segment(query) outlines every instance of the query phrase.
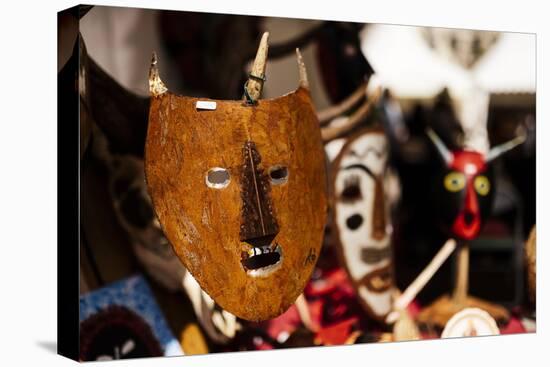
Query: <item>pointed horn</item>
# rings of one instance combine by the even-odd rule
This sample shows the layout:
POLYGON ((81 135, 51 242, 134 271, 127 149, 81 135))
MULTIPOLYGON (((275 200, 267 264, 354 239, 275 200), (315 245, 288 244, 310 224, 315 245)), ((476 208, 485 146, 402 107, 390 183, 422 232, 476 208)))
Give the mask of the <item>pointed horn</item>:
POLYGON ((168 90, 163 82, 160 78, 157 63, 157 56, 155 52, 153 52, 152 57, 151 64, 149 72, 149 88, 151 96, 156 97, 161 95, 168 90))
POLYGON ((446 165, 450 165, 451 162, 453 158, 452 154, 439 137, 435 132, 434 130, 429 127, 426 127, 426 132, 428 136, 436 148, 439 153, 441 157, 444 161, 446 165))
POLYGON ((357 110, 340 125, 336 126, 329 126, 321 128, 321 132, 322 140, 325 142, 335 139, 348 132, 354 128, 368 116, 372 109, 378 102, 382 94, 382 89, 380 86, 357 110))
POLYGON ((309 84, 307 75, 307 71, 300 51, 299 48, 296 48, 296 52, 299 71, 299 85, 304 88, 309 89, 309 84))
POLYGON ((511 150, 517 146, 525 142, 527 135, 526 137, 525 129, 521 129, 520 133, 513 139, 507 142, 497 146, 491 148, 487 155, 485 159, 487 163, 491 162, 503 154, 511 150))
POLYGON ((255 60, 247 82, 245 85, 245 92, 244 99, 250 104, 254 104, 261 96, 263 85, 265 81, 265 71, 267 62, 268 50, 268 41, 269 33, 265 32, 262 36, 257 52, 255 60))

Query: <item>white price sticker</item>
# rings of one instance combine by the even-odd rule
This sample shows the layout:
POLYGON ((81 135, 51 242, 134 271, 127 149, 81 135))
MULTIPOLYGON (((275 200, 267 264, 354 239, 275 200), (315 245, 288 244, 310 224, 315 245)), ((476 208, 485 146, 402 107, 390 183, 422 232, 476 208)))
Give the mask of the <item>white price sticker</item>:
POLYGON ((196 109, 199 110, 216 110, 217 105, 215 101, 197 101, 196 104, 196 109))

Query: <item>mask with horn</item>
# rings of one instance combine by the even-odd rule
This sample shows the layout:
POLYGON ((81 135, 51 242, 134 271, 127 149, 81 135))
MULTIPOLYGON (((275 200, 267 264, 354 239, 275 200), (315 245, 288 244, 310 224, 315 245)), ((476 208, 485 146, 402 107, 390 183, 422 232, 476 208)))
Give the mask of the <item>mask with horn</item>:
POLYGON ((326 177, 319 125, 310 96, 305 67, 297 49, 300 80, 298 89, 281 97, 268 100, 260 99, 265 77, 268 44, 266 32, 262 38, 249 79, 245 86, 245 95, 242 101, 211 100, 180 96, 170 92, 160 78, 154 56, 149 77, 151 100, 145 154, 145 169, 148 188, 156 214, 166 236, 180 259, 206 293, 224 309, 246 320, 257 321, 276 317, 285 311, 299 296, 311 274, 320 250, 326 217, 326 177))
POLYGON ((436 190, 436 212, 442 228, 454 238, 461 240, 471 240, 477 237, 485 221, 490 214, 494 189, 493 175, 490 163, 506 152, 512 149, 525 141, 525 134, 522 133, 509 142, 493 147, 486 155, 476 151, 467 149, 449 150, 444 143, 432 129, 428 127, 427 134, 434 145, 444 164, 444 169, 438 178, 436 190))

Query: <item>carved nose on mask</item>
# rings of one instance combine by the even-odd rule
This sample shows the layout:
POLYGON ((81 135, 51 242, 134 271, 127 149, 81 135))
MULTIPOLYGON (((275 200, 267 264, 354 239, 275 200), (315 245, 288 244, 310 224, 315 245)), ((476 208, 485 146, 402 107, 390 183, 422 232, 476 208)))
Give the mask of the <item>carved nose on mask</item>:
POLYGON ((271 185, 268 176, 261 167, 261 156, 256 147, 254 142, 248 140, 244 145, 242 150, 243 160, 241 178, 241 191, 242 207, 241 216, 240 239, 242 242, 246 242, 255 247, 266 246, 270 244, 278 233, 279 229, 278 224, 273 211, 270 194, 271 185))
POLYGON ((372 237, 377 240, 382 240, 386 235, 386 214, 384 192, 382 179, 378 178, 375 181, 375 189, 373 206, 372 229, 372 237))

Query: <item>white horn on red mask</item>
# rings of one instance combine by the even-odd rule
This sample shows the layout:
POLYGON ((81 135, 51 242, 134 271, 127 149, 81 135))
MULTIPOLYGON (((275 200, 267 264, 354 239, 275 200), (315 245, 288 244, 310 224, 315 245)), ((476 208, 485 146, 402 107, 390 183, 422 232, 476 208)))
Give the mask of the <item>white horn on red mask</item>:
POLYGON ((428 136, 434 145, 447 166, 451 164, 453 157, 452 153, 446 146, 440 138, 435 132, 434 130, 427 126, 426 131, 426 132, 428 136))
POLYGON ((491 162, 503 154, 511 150, 517 146, 525 142, 526 138, 526 133, 524 128, 521 128, 519 134, 513 139, 507 142, 491 148, 487 155, 485 159, 487 163, 491 162))
POLYGON ((157 63, 157 56, 155 52, 153 52, 152 57, 151 64, 149 72, 149 88, 151 96, 156 97, 161 95, 167 91, 168 89, 160 78, 157 63))

